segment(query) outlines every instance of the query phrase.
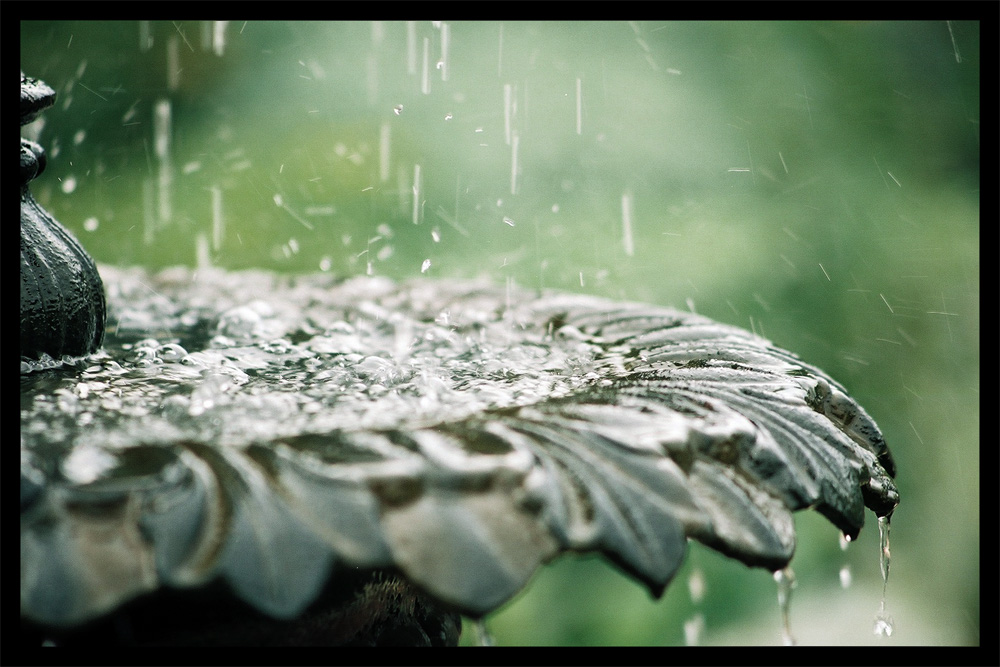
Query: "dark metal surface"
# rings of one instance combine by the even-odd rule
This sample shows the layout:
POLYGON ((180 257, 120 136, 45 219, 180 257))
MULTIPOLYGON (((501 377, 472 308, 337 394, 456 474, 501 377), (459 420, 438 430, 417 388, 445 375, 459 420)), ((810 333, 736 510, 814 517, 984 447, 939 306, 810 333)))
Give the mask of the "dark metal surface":
MULTIPOLYGON (((36 143, 22 139, 20 153, 21 204, 20 267, 21 284, 20 299, 20 348, 22 357, 37 359, 44 355, 55 358, 88 354, 100 348, 104 335, 106 307, 102 281, 93 260, 69 231, 37 204, 28 187, 28 182, 41 174, 45 166, 45 151, 36 143)), ((21 126, 29 123, 42 111, 54 103, 56 93, 41 81, 27 77, 21 73, 21 126)))

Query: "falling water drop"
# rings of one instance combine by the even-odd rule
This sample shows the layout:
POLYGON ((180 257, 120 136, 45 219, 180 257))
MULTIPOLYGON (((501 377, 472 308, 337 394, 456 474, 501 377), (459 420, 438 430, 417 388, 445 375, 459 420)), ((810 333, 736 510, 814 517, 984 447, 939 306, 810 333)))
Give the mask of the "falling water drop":
MULTIPOLYGON (((839 580, 842 588, 846 589, 850 587, 853 577, 850 564, 846 562, 841 568, 839 572, 839 580)), ((850 536, 841 533, 839 536, 839 544, 841 551, 846 552, 851 542, 850 536)))
POLYGON ((213 52, 220 57, 224 55, 226 43, 226 31, 229 21, 212 21, 212 28, 211 43, 213 52))
POLYGON ((632 227, 632 209, 633 197, 631 192, 626 191, 622 196, 621 202, 622 210, 623 245, 625 254, 630 257, 634 255, 635 250, 632 227))
POLYGON ((705 580, 704 575, 700 568, 694 568, 688 578, 688 587, 691 600, 693 603, 698 604, 703 600, 705 592, 705 580))
POLYGON ((841 587, 845 589, 849 588, 852 582, 852 576, 851 569, 849 565, 844 565, 839 572, 839 576, 841 587))
POLYGON ((429 39, 425 37, 423 41, 423 50, 421 82, 421 92, 425 95, 430 94, 429 63, 429 52, 430 48, 429 39))
POLYGON ((209 269, 212 265, 210 247, 207 235, 203 233, 199 233, 196 237, 196 267, 200 270, 209 269))
POLYGON ((179 48, 180 43, 176 35, 171 35, 166 44, 167 54, 167 81, 168 89, 172 91, 176 90, 179 86, 181 70, 179 48))
POLYGON ((158 218, 160 223, 165 223, 171 219, 172 213, 172 180, 171 149, 172 119, 171 102, 166 99, 160 99, 155 103, 154 114, 154 151, 159 165, 158 178, 159 197, 158 204, 158 218))
POLYGON ((778 601, 782 619, 782 644, 788 646, 793 646, 796 642, 791 632, 790 619, 790 601, 792 589, 796 586, 794 573, 790 567, 785 568, 774 572, 774 578, 778 585, 778 601))
POLYGON ((448 81, 449 73, 448 62, 449 58, 450 36, 450 24, 442 22, 440 27, 441 51, 441 57, 437 64, 437 69, 441 71, 441 75, 442 81, 448 81))
POLYGON ((495 640, 489 632, 483 619, 480 619, 475 622, 476 640, 476 645, 481 646, 495 646, 495 640))
POLYGON ((141 52, 149 51, 153 45, 153 39, 150 27, 150 21, 139 21, 139 47, 141 52))
POLYGON ((878 522, 880 538, 880 548, 879 555, 881 572, 883 580, 883 590, 878 613, 876 615, 873 631, 876 636, 890 637, 894 630, 893 618, 887 614, 885 609, 887 585, 890 565, 890 544, 889 540, 890 516, 878 517, 878 522))
POLYGON ((704 614, 698 612, 691 618, 683 623, 683 628, 685 639, 685 645, 690 646, 697 646, 700 642, 700 638, 704 631, 705 625, 705 621, 704 614))
POLYGON ((417 163, 414 167, 414 172, 412 190, 412 220, 413 224, 419 224, 420 200, 421 178, 421 166, 417 163))
MULTIPOLYGON (((685 640, 685 645, 692 646, 698 645, 705 628, 705 620, 703 611, 696 609, 694 613, 683 625, 685 640)), ((704 575, 701 569, 697 567, 691 571, 687 581, 690 598, 694 605, 699 606, 704 598, 706 585, 704 575)))
POLYGON ((416 62, 417 60, 417 48, 416 23, 413 21, 406 21, 406 33, 407 73, 411 75, 416 74, 417 68, 416 62))
POLYGON ((422 263, 421 268, 421 272, 422 274, 427 272, 431 265, 431 260, 429 259, 425 259, 422 263))

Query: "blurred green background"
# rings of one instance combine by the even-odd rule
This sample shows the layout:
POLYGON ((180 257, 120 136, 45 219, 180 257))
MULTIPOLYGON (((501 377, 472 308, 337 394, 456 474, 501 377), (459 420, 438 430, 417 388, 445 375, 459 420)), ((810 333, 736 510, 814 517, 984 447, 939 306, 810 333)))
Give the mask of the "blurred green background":
MULTIPOLYGON (((886 611, 896 622, 891 638, 874 637, 872 627, 882 594, 874 516, 856 543, 841 551, 837 531, 816 515, 800 514, 791 623, 800 643, 897 644, 979 644, 979 26, 977 22, 667 23, 236 22, 21 22, 21 68, 57 90, 57 105, 24 132, 46 146, 50 166, 32 188, 38 201, 75 232, 100 263, 157 267, 181 263, 359 275, 473 277, 674 305, 757 331, 838 378, 881 425, 898 462, 901 503, 893 519, 886 611)), ((541 570, 524 593, 485 621, 498 644, 682 644, 686 623, 704 643, 780 643, 781 625, 773 578, 693 544, 684 569, 659 602, 600 558, 567 555, 541 570)))

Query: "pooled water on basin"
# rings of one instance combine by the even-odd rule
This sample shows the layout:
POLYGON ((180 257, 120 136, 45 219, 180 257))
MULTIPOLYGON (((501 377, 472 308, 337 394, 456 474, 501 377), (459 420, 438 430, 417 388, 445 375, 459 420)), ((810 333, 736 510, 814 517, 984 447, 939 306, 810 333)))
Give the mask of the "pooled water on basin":
MULTIPOLYGON (((483 411, 568 393, 586 379, 588 354, 574 355, 574 343, 549 345, 553 335, 538 323, 528 325, 513 312, 498 314, 495 298, 479 298, 467 284, 461 294, 449 294, 440 285, 400 289, 388 280, 368 279, 340 282, 327 277, 284 279, 265 273, 228 274, 220 271, 169 270, 154 277, 137 270, 104 269, 111 312, 105 350, 91 358, 32 366, 22 377, 22 437, 35 448, 74 442, 79 451, 185 440, 233 445, 336 429, 375 429, 460 418, 483 411)), ((63 462, 77 469, 64 473, 72 478, 100 476, 101 462, 74 455, 63 462)))

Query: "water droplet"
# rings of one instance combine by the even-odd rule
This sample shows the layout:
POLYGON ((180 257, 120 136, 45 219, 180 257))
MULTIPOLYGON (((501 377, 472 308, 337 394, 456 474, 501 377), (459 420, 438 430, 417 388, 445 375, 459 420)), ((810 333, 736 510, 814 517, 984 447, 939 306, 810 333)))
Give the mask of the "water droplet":
POLYGON ((403 110, 403 106, 402 104, 398 104, 393 107, 393 111, 395 115, 399 116, 402 112, 403 110))
POLYGON ((207 235, 203 233, 196 234, 195 240, 196 266, 200 269, 205 269, 212 266, 211 254, 207 235))
POLYGON ((787 646, 795 645, 795 640, 791 632, 790 621, 790 603, 791 593, 796 584, 794 573, 790 567, 785 568, 774 572, 774 578, 778 585, 778 600, 782 621, 782 643, 787 646))
POLYGON ((77 183, 75 177, 70 176, 62 181, 61 186, 61 190, 66 194, 70 194, 75 191, 77 183))
POLYGON ((699 603, 703 600, 705 592, 705 581, 703 572, 698 568, 694 568, 688 578, 688 587, 691 599, 693 603, 699 603))
POLYGON ((446 121, 449 121, 453 119, 453 114, 451 113, 446 113, 445 118, 446 121))
POLYGON ((683 627, 685 639, 685 645, 690 646, 695 646, 699 645, 701 636, 705 627, 705 622, 704 615, 700 612, 695 614, 692 618, 684 622, 683 627))
POLYGON ((168 343, 161 346, 157 351, 158 357, 166 361, 178 361, 187 356, 188 352, 180 345, 175 343, 168 343))
POLYGON ((513 227, 515 226, 515 222, 510 218, 505 216, 504 218, 503 216, 503 222, 508 225, 508 226, 513 227))
MULTIPOLYGON (((851 570, 851 566, 848 564, 844 564, 839 571, 839 579, 842 588, 846 589, 850 587, 853 577, 851 570)), ((844 534, 839 534, 838 540, 841 551, 846 551, 851 543, 851 536, 844 534)))
POLYGON ((425 259, 422 264, 421 267, 421 273, 426 273, 429 268, 430 268, 431 264, 431 260, 429 259, 425 259))
POLYGON ((84 221, 83 226, 85 230, 89 232, 93 232, 97 230, 99 226, 99 220, 95 217, 89 217, 84 221))

